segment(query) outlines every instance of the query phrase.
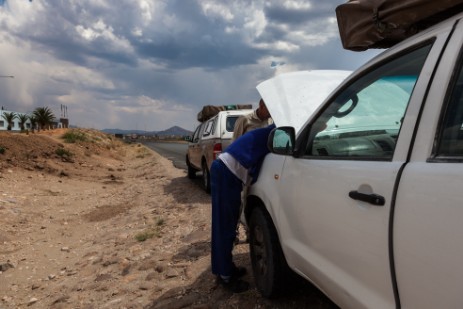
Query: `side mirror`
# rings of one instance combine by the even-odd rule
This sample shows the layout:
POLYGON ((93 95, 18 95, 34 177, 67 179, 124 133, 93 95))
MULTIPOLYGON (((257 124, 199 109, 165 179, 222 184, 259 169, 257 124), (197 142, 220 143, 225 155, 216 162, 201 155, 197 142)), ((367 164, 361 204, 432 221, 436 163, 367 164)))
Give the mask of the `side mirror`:
POLYGON ((279 127, 272 130, 269 136, 267 145, 269 149, 272 153, 284 155, 293 155, 295 147, 295 128, 287 126, 289 127, 279 127))

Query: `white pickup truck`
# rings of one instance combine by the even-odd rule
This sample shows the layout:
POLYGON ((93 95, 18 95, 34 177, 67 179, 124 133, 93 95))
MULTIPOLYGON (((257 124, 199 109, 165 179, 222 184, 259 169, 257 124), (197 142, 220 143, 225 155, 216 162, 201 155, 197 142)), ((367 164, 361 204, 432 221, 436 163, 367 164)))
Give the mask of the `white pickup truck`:
POLYGON ((261 84, 257 87, 278 127, 269 138, 270 154, 265 158, 257 183, 252 186, 245 208, 245 217, 250 230, 251 259, 257 288, 265 297, 273 296, 284 288, 286 275, 292 271, 312 282, 341 308, 463 308, 463 47, 463 14, 459 14, 408 39, 383 52, 351 75, 322 102, 313 102, 307 97, 308 113, 303 119, 287 117, 292 111, 292 92, 285 93, 285 76, 278 76, 261 84))
POLYGON ((210 192, 210 168, 213 161, 232 141, 235 122, 241 116, 252 113, 252 109, 240 109, 220 111, 215 115, 202 122, 198 125, 189 141, 186 156, 186 162, 189 179, 194 179, 198 171, 202 171, 202 181, 204 190, 208 193, 210 192))

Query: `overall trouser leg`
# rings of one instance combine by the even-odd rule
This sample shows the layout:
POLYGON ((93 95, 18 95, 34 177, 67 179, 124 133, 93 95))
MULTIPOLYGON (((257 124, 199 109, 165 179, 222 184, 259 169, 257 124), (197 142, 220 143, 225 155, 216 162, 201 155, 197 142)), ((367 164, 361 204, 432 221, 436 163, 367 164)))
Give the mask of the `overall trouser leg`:
POLYGON ((217 275, 228 276, 232 275, 233 263, 232 252, 236 235, 236 228, 239 218, 239 214, 241 202, 241 198, 242 182, 227 168, 223 162, 219 160, 215 160, 212 165, 210 174, 211 180, 212 214, 211 254, 212 273, 217 275))

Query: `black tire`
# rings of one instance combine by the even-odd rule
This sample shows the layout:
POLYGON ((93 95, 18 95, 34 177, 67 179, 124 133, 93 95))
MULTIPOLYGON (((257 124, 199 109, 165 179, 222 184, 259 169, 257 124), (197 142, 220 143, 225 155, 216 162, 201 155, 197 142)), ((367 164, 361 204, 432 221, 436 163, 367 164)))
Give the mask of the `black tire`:
POLYGON ((188 157, 186 157, 187 173, 188 178, 191 179, 195 179, 196 177, 196 169, 193 168, 190 163, 188 157))
POLYGON ((208 163, 204 162, 202 164, 202 174, 203 186, 204 190, 208 193, 210 193, 211 189, 210 180, 210 173, 208 169, 207 164, 208 163))
POLYGON ((287 284, 289 276, 291 272, 285 260, 277 234, 270 217, 264 210, 257 208, 252 211, 249 222, 250 238, 250 251, 252 267, 257 290, 266 298, 271 298, 279 295, 287 284))

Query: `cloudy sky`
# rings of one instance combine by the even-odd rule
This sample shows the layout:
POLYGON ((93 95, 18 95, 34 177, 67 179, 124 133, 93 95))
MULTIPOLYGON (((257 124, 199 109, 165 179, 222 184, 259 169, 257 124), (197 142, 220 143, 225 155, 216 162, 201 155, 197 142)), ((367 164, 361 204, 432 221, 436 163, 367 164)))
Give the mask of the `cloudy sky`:
POLYGON ((14 75, 14 78, 0 77, 0 104, 8 111, 29 112, 38 107, 49 107, 60 118, 62 105, 66 106, 70 123, 80 127, 100 129, 111 128, 149 130, 163 130, 175 125, 191 130, 197 125, 196 115, 203 105, 252 104, 256 108, 259 96, 255 86, 260 82, 282 72, 319 69, 355 70, 379 51, 355 52, 343 50, 340 42, 334 9, 345 0, 94 0, 0 0, 0 76, 14 75), (272 62, 281 64, 272 68, 272 62))

